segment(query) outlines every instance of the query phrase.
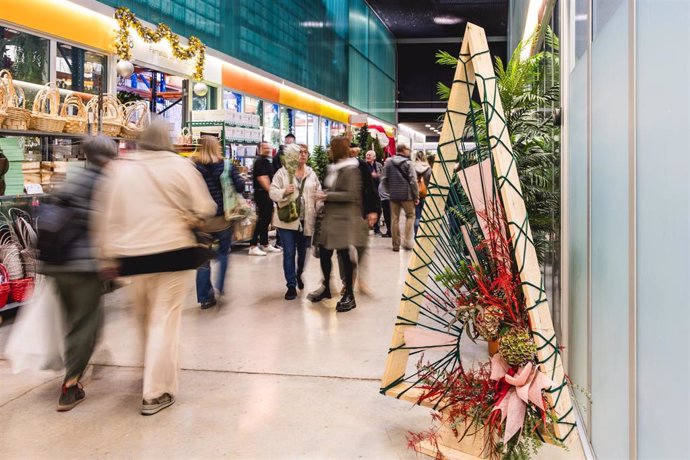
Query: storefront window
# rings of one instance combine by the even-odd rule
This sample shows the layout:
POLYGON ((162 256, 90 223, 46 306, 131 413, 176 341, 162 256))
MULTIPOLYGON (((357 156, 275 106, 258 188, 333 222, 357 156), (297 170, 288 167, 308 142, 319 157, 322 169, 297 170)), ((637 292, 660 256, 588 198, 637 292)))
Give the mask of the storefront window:
POLYGON ((240 113, 242 112, 243 95, 235 92, 224 90, 223 93, 223 107, 225 110, 229 110, 240 113))
POLYGON ((311 114, 307 114, 307 144, 311 153, 312 149, 318 144, 319 140, 319 132, 318 127, 319 125, 317 116, 311 114))
POLYGON ((294 110, 289 108, 283 107, 281 110, 281 138, 284 139, 286 135, 290 133, 294 133, 294 110))
POLYGON ((214 110, 217 106, 217 100, 218 88, 210 86, 209 85, 207 94, 204 96, 198 96, 194 93, 192 102, 193 110, 214 110))
POLYGON ((331 136, 330 128, 332 121, 327 119, 322 118, 321 125, 321 130, 320 145, 324 146, 324 147, 330 144, 330 134, 331 136))
POLYGON ((244 101, 243 112, 253 114, 260 114, 260 110, 261 100, 247 96, 245 96, 244 101))
POLYGON ((9 70, 12 74, 15 80, 43 85, 48 81, 49 75, 49 40, 23 32, 4 27, 0 27, 0 50, 2 54, 2 68, 9 70))
POLYGON ((280 129, 280 109, 279 105, 266 102, 264 102, 263 127, 264 125, 264 140, 268 142, 273 146, 276 147, 281 144, 280 129))
POLYGON ((100 88, 104 93, 107 92, 106 84, 107 80, 107 60, 106 56, 89 51, 73 46, 61 43, 57 43, 57 58, 56 65, 57 85, 64 89, 89 93, 98 94, 100 88))
POLYGON ((295 111, 295 125, 294 134, 296 138, 296 143, 308 143, 307 124, 307 113, 299 111, 295 111))

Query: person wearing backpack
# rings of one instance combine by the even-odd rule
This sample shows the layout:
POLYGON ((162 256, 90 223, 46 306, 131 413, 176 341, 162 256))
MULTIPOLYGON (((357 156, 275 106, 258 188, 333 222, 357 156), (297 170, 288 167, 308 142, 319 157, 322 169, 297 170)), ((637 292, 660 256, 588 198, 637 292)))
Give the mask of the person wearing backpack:
POLYGON ((69 174, 65 183, 52 195, 45 200, 43 210, 39 205, 38 218, 38 247, 39 271, 53 278, 59 295, 64 320, 65 346, 64 362, 66 370, 57 407, 59 412, 68 411, 84 400, 85 394, 80 381, 93 352, 102 322, 102 304, 103 282, 99 274, 99 266, 95 256, 94 245, 89 232, 93 215, 92 200, 94 189, 102 174, 102 170, 117 154, 117 145, 113 140, 102 136, 85 139, 81 147, 87 159, 85 168, 69 174), (64 217, 61 224, 59 214, 64 217))
POLYGON ((415 213, 415 205, 419 203, 419 192, 416 173, 410 158, 410 150, 404 143, 397 146, 397 155, 389 159, 384 166, 381 182, 384 191, 389 194, 392 217, 392 249, 396 252, 400 250, 401 244, 401 239, 399 222, 401 210, 404 210, 406 219, 405 230, 402 241, 402 249, 411 249, 412 236, 415 213))
POLYGON ((419 193, 419 202, 416 204, 415 209, 414 235, 416 236, 423 210, 426 197, 428 193, 428 188, 432 172, 431 168, 423 151, 417 151, 415 159, 415 163, 414 163, 419 193))
POLYGON ((273 217, 273 224, 277 229, 283 244, 283 268, 287 289, 285 300, 294 300, 297 296, 297 289, 305 289, 302 277, 306 261, 306 255, 314 230, 316 210, 316 195, 321 189, 319 180, 313 169, 306 165, 309 154, 307 145, 287 144, 284 149, 285 155, 283 166, 274 176, 269 191, 270 198, 277 204, 278 210, 273 217), (293 172, 294 158, 298 159, 293 172))
MULTIPOLYGON (((223 200, 223 189, 221 183, 221 177, 225 170, 225 164, 219 140, 212 136, 203 136, 196 154, 193 159, 197 169, 202 175, 210 194, 217 206, 216 216, 208 220, 213 223, 213 230, 211 234, 219 243, 218 254, 216 258, 218 265, 218 274, 215 288, 220 296, 224 296, 224 288, 232 239, 232 222, 225 219, 225 212, 223 200)), ((214 287, 211 281, 210 260, 197 269, 196 285, 197 299, 202 309, 207 309, 216 305, 218 301, 215 296, 214 287)), ((243 193, 246 184, 236 168, 230 167, 229 171, 231 182, 237 193, 243 193)))

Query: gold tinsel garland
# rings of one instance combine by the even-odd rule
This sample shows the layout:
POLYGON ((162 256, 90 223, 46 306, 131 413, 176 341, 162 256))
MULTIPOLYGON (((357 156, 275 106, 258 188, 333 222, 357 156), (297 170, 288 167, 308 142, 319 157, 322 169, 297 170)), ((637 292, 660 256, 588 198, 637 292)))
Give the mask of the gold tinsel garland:
POLYGON ((189 46, 186 48, 180 45, 179 37, 165 24, 159 23, 156 30, 152 30, 142 25, 140 21, 136 19, 135 15, 126 7, 116 8, 115 17, 119 25, 119 29, 117 33, 115 46, 119 58, 130 61, 132 52, 129 40, 129 28, 131 27, 135 29, 140 37, 147 43, 156 43, 165 38, 170 44, 173 54, 177 59, 184 60, 188 60, 196 56, 195 72, 192 76, 193 80, 200 81, 203 79, 203 75, 205 58, 205 46, 196 36, 190 36, 188 40, 189 46))

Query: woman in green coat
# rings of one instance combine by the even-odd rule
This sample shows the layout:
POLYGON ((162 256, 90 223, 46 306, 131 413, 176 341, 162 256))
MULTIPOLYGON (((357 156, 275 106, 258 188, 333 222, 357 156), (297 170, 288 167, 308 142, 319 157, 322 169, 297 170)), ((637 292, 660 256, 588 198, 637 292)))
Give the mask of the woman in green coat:
POLYGON ((353 257, 357 257, 355 248, 367 246, 368 227, 362 218, 361 195, 361 175, 356 158, 349 158, 349 140, 343 136, 332 139, 330 148, 334 164, 330 166, 324 182, 325 191, 318 195, 323 202, 322 219, 314 243, 318 248, 323 278, 323 286, 307 296, 313 303, 331 297, 330 284, 333 251, 337 251, 344 265, 345 277, 345 293, 337 304, 336 311, 341 312, 348 311, 356 307, 353 289, 353 257))

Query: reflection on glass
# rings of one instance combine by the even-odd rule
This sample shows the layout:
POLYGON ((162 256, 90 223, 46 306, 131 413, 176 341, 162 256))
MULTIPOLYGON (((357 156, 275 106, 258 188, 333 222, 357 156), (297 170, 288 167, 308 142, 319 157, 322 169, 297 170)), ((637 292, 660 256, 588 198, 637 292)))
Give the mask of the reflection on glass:
POLYGON ((264 140, 270 143, 272 146, 276 147, 281 144, 280 127, 280 108, 278 104, 264 102, 263 124, 264 128, 264 140))
POLYGON ((305 144, 308 143, 307 128, 307 113, 299 111, 295 111, 295 126, 294 133, 296 138, 296 142, 305 144))
POLYGON ((244 101, 243 113, 256 114, 260 114, 260 100, 256 98, 248 97, 250 96, 245 96, 244 101))
POLYGON ((324 147, 330 144, 330 138, 331 134, 330 129, 332 123, 329 119, 322 118, 321 126, 321 130, 320 145, 324 146, 324 147))
POLYGON ((235 92, 224 90, 223 93, 223 109, 228 110, 234 111, 240 113, 242 112, 242 107, 243 95, 235 92))
POLYGON ((94 94, 97 94, 100 88, 107 92, 105 85, 107 72, 107 60, 106 56, 89 51, 73 46, 61 43, 57 43, 56 82, 59 87, 66 89, 94 94))
POLYGON ((32 35, 27 33, 4 27, 0 27, 0 50, 2 54, 2 68, 10 70, 14 79, 44 85, 48 80, 49 40, 32 35))
POLYGON ((208 86, 208 93, 204 96, 198 96, 195 94, 193 94, 193 99, 192 104, 193 110, 210 110, 215 109, 216 105, 217 95, 217 88, 208 86))
POLYGON ((319 135, 318 125, 318 117, 311 114, 307 114, 307 127, 308 125, 307 134, 307 144, 311 152, 318 143, 319 135))

